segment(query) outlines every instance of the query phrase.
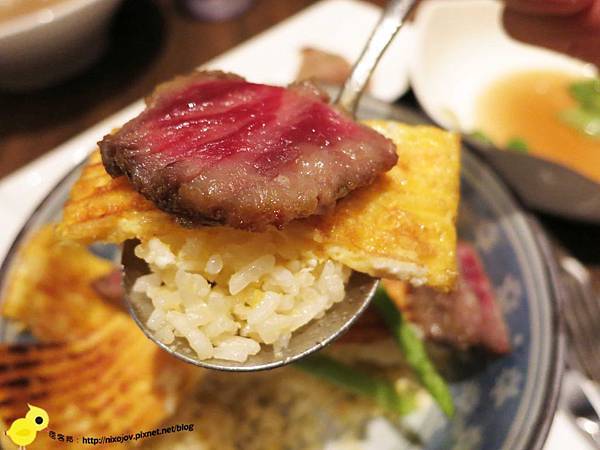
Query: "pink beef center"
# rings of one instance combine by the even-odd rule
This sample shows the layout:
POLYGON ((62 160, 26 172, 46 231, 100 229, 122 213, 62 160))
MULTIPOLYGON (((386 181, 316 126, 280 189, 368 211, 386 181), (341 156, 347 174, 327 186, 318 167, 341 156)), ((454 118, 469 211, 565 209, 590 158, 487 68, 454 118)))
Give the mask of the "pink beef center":
POLYGON ((141 158, 154 160, 153 167, 164 167, 183 160, 194 166, 197 170, 187 171, 186 178, 192 178, 208 168, 227 158, 243 153, 248 162, 261 175, 276 176, 284 165, 297 159, 305 146, 335 151, 343 141, 360 142, 373 137, 367 131, 326 104, 283 88, 250 83, 239 80, 212 80, 187 87, 176 94, 168 93, 159 97, 156 105, 143 113, 137 125, 143 130, 139 137, 138 144, 141 158))

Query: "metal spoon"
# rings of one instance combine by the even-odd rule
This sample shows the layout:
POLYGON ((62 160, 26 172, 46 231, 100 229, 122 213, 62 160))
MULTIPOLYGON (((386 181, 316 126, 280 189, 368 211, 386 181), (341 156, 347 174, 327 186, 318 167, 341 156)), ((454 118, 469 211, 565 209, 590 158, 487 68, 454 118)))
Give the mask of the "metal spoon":
MULTIPOLYGON (((174 343, 168 345, 161 342, 146 325, 153 308, 151 301, 143 294, 133 292, 132 288, 136 279, 142 275, 149 273, 149 268, 145 262, 134 255, 134 248, 140 241, 129 240, 124 243, 122 256, 125 296, 131 316, 146 335, 167 352, 189 363, 206 368, 231 371, 255 371, 275 368, 290 363, 306 356, 322 348, 345 332, 367 307, 377 288, 378 280, 357 272, 353 273, 346 288, 346 295, 343 301, 336 304, 327 311, 323 318, 314 321, 295 331, 287 347, 283 352, 275 354, 271 348, 264 346, 258 354, 250 357, 242 363, 217 359, 200 360, 184 338, 176 338, 174 343)), ((336 101, 336 105, 354 115, 361 95, 379 59, 402 25, 416 0, 392 0, 388 4, 336 101)))

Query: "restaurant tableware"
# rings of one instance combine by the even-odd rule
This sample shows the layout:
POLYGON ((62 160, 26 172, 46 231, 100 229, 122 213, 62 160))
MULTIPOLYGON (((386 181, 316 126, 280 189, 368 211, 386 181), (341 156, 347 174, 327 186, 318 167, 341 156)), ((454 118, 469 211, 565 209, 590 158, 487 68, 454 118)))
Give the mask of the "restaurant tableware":
POLYGON ((414 47, 409 69, 412 88, 421 106, 433 121, 447 128, 465 133, 468 140, 514 190, 528 207, 534 210, 592 223, 600 223, 600 186, 590 179, 556 163, 528 154, 502 151, 473 139, 469 140, 468 135, 476 130, 477 101, 492 82, 512 73, 529 70, 554 70, 577 76, 593 76, 597 72, 593 66, 554 52, 518 42, 510 38, 502 28, 502 3, 483 0, 467 0, 456 2, 434 0, 421 4, 414 25, 414 47))
POLYGON ((64 0, 40 8, 32 12, 9 19, 0 21, 0 88, 8 90, 23 90, 44 87, 64 79, 84 69, 95 61, 106 47, 110 20, 116 8, 123 0, 64 0))

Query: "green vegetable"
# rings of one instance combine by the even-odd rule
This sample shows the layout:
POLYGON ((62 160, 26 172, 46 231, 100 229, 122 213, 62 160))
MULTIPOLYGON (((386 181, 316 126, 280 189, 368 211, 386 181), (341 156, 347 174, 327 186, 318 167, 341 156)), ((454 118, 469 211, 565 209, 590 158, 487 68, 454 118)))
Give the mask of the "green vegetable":
POLYGON ((353 393, 371 398, 380 406, 390 412, 401 415, 408 414, 416 408, 416 399, 414 393, 400 394, 390 381, 370 375, 326 356, 320 355, 313 355, 296 362, 295 366, 313 375, 329 381, 353 393))
MULTIPOLYGON (((511 150, 523 152, 527 153, 529 149, 525 140, 518 137, 514 137, 507 143, 506 148, 511 150)), ((472 132, 469 136, 473 139, 477 140, 485 144, 492 145, 494 144, 486 134, 479 130, 476 131, 472 132)))
POLYGON ((394 335, 408 363, 414 371, 421 382, 438 404, 444 413, 451 418, 454 414, 454 403, 448 386, 444 380, 440 375, 429 358, 423 343, 411 325, 404 320, 400 312, 388 296, 384 289, 380 285, 376 293, 373 301, 384 320, 394 335))
POLYGON ((595 137, 600 137, 600 114, 582 109, 578 108, 570 109, 561 112, 560 117, 566 123, 584 134, 595 137))
POLYGON ((469 135, 472 139, 477 140, 483 143, 487 144, 492 145, 492 141, 491 140, 484 132, 480 130, 477 130, 469 134, 469 135))
POLYGON ((595 78, 572 83, 569 87, 569 92, 571 96, 578 104, 581 109, 591 112, 595 112, 600 114, 600 78, 595 78))
POLYGON ((578 106, 561 112, 560 117, 565 123, 586 135, 593 137, 600 137, 600 78, 595 78, 572 83, 569 87, 569 92, 572 98, 577 102, 578 106))
POLYGON ((527 144, 525 140, 521 138, 517 137, 513 137, 515 138, 510 139, 506 145, 507 149, 520 152, 527 153, 529 149, 527 144))

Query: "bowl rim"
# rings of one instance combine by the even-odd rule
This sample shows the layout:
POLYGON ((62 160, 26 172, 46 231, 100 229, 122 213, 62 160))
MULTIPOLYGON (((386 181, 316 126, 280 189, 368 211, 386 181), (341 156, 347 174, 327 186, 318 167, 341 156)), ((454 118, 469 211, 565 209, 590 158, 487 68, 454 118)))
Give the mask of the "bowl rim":
MULTIPOLYGON (((550 344, 551 354, 548 377, 545 386, 538 416, 530 429, 531 435, 523 448, 527 450, 542 450, 547 438, 557 408, 563 375, 565 370, 566 336, 564 325, 560 312, 565 300, 565 293, 561 286, 558 265, 553 255, 549 240, 538 221, 523 208, 522 204, 512 193, 494 170, 463 141, 461 148, 467 151, 470 159, 486 168, 489 176, 503 189, 504 193, 522 215, 533 237, 533 244, 544 258, 541 265, 548 282, 550 322, 554 332, 550 334, 553 340, 550 344)), ((56 182, 31 213, 14 238, 0 265, 0 305, 5 292, 9 285, 8 281, 13 264, 18 258, 20 248, 26 238, 35 230, 38 221, 43 214, 48 202, 56 195, 56 190, 71 178, 75 177, 87 162, 89 156, 85 156, 82 161, 68 168, 65 174, 56 182)), ((425 114, 412 107, 404 105, 393 105, 365 95, 361 101, 384 108, 392 114, 397 111, 413 117, 424 125, 435 124, 425 114)), ((4 337, 0 333, 0 341, 4 337)))
POLYGON ((15 17, 4 20, 0 20, 0 39, 30 31, 37 27, 46 26, 59 21, 70 15, 79 11, 84 8, 97 3, 106 1, 108 0, 60 0, 58 3, 38 8, 33 11, 19 15, 15 17), (40 20, 40 11, 51 11, 52 17, 48 20, 40 20))
MULTIPOLYGON (((525 448, 533 450, 542 450, 547 439, 555 414, 558 405, 563 377, 566 369, 565 359, 566 355, 566 330, 561 311, 566 301, 566 293, 561 286, 558 264, 546 233, 537 219, 530 213, 525 215, 529 226, 533 231, 535 242, 541 253, 545 258, 544 269, 548 277, 551 299, 552 324, 556 331, 554 338, 555 342, 552 346, 552 358, 551 373, 546 388, 546 394, 541 408, 541 412, 534 425, 538 432, 532 434, 525 448)), ((521 202, 515 200, 521 207, 521 202)))

